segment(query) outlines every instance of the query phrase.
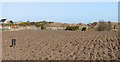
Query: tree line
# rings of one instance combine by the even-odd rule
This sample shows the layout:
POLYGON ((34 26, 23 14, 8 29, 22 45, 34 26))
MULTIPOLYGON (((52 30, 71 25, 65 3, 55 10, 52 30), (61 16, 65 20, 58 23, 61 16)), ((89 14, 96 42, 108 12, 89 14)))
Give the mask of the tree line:
MULTIPOLYGON (((111 31, 111 29, 116 29, 116 25, 112 27, 112 22, 108 21, 107 22, 105 21, 98 21, 100 22, 95 22, 88 24, 87 23, 87 27, 83 27, 82 26, 81 31, 91 30, 102 31, 111 31), (87 28, 88 26, 88 30, 87 28), (96 26, 97 26, 97 27, 96 28, 96 26)), ((45 29, 45 25, 47 24, 54 23, 54 22, 40 21, 42 22, 32 22, 26 21, 28 22, 22 22, 18 24, 13 24, 15 23, 11 22, 7 24, 2 24, 6 26, 16 25, 25 27, 26 26, 32 26, 33 25, 37 27, 41 27, 41 29, 45 29)), ((80 26, 66 26, 66 29, 64 30, 72 30, 70 31, 80 30, 80 26)))

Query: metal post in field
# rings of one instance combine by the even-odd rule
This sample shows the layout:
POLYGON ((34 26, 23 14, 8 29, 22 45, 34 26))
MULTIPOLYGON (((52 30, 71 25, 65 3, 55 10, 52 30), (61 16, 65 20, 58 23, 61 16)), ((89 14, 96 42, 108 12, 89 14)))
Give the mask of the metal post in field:
POLYGON ((16 39, 12 39, 12 43, 10 47, 17 45, 16 44, 16 39))

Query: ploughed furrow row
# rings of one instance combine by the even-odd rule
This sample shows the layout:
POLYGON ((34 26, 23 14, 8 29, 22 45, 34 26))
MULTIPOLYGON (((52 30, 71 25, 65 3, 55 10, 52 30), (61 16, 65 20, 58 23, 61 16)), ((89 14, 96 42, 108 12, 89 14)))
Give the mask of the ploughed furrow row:
POLYGON ((120 37, 117 32, 103 31, 59 31, 53 30, 49 31, 45 30, 22 30, 22 31, 4 32, 3 33, 2 37, 3 37, 2 41, 3 45, 3 57, 1 57, 5 60, 40 60, 116 60, 120 58, 120 56, 118 55, 120 47, 120 37), (11 41, 12 38, 16 38, 16 45, 14 47, 10 47, 11 41))

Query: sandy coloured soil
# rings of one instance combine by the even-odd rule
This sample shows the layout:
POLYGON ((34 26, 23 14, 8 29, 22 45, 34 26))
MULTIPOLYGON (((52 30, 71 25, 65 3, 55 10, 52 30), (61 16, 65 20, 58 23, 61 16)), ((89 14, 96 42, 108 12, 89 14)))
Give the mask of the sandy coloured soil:
POLYGON ((101 60, 99 59, 108 60, 118 60, 116 59, 120 58, 118 55, 118 52, 120 48, 119 42, 120 40, 118 37, 118 33, 116 32, 111 32, 105 31, 101 32, 89 31, 81 32, 83 31, 66 31, 44 30, 23 30, 19 31, 5 32, 2 33, 3 51, 3 60, 27 60, 25 59, 30 60, 101 60), (17 41, 16 46, 12 47, 10 47, 12 38, 15 38, 17 41))

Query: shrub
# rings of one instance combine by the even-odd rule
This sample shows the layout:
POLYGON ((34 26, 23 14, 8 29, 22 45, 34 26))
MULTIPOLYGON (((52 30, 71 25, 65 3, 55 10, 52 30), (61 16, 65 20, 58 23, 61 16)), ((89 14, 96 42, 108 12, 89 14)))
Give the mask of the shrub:
POLYGON ((110 31, 112 29, 110 20, 109 22, 101 21, 100 21, 98 26, 97 29, 99 31, 110 31))
POLYGON ((85 27, 83 27, 81 31, 86 31, 87 28, 85 27))
POLYGON ((45 29, 45 25, 43 24, 41 24, 41 30, 45 29))
POLYGON ((26 26, 30 25, 29 22, 23 22, 18 24, 21 26, 26 26))
POLYGON ((80 29, 79 28, 79 26, 67 26, 65 30, 72 30, 72 31, 80 29))
POLYGON ((41 25, 41 23, 35 23, 36 28, 37 27, 40 27, 41 25))
POLYGON ((36 28, 37 27, 41 27, 41 30, 45 29, 45 24, 38 22, 39 23, 35 23, 36 28))

